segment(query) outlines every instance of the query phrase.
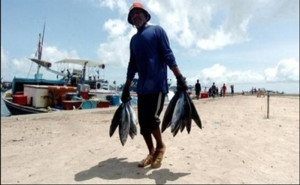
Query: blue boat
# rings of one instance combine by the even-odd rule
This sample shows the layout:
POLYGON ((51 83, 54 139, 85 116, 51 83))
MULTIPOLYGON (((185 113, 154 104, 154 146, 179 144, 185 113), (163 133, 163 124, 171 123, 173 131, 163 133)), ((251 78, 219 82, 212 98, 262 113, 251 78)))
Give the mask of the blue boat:
MULTIPOLYGON (((42 56, 42 49, 45 30, 45 26, 44 24, 43 35, 39 34, 39 39, 38 48, 36 53, 37 58, 28 58, 33 62, 37 64, 37 71, 33 78, 23 78, 15 77, 11 83, 11 88, 5 92, 2 98, 11 115, 43 113, 47 113, 55 111, 79 109, 96 108, 94 105, 100 102, 102 107, 107 107, 106 105, 109 101, 93 98, 89 96, 90 85, 91 81, 85 82, 85 67, 94 62, 87 60, 75 59, 84 63, 82 71, 83 73, 79 83, 71 84, 70 83, 74 77, 72 74, 67 74, 57 71, 51 69, 51 63, 43 60, 41 60, 42 56), (62 79, 56 80, 43 79, 43 75, 39 71, 41 67, 46 68, 50 72, 62 76, 62 79), (85 103, 87 100, 92 106, 88 106, 89 104, 85 103)), ((104 68, 104 65, 99 67, 104 68)))

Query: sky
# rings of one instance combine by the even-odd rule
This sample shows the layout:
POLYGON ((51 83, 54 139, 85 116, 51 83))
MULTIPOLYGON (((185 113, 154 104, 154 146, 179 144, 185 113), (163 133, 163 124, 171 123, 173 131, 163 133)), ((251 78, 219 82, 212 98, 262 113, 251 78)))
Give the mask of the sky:
MULTIPOLYGON (((158 25, 164 28, 167 34, 179 68, 187 80, 188 85, 194 85, 198 78, 203 89, 211 86, 214 81, 219 88, 225 83, 228 88, 233 83, 236 92, 249 91, 252 87, 288 93, 299 93, 299 0, 162 0, 139 0, 151 15, 149 24, 158 25)), ((126 75, 129 58, 129 43, 131 38, 136 32, 136 28, 127 22, 127 15, 133 0, 1 0, 1 78, 9 81, 16 77, 33 77, 37 70, 37 65, 27 58, 34 57, 37 47, 39 35, 43 30, 44 23, 46 22, 42 59, 52 63, 52 70, 62 70, 71 66, 58 66, 55 62, 64 59, 72 58, 87 59, 102 62, 106 65, 105 69, 100 71, 100 77, 106 79, 111 83, 123 84, 126 79, 126 75)), ((56 75, 50 73, 42 68, 43 78, 56 79, 56 75)), ((177 80, 169 69, 168 76, 174 86, 177 80)), ((96 69, 89 69, 91 73, 96 69)))

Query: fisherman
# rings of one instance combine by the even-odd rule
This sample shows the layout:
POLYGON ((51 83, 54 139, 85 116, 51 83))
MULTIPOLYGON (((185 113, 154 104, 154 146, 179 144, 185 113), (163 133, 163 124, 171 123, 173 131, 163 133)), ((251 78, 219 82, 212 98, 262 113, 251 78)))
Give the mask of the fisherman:
POLYGON ((226 92, 227 88, 225 84, 226 83, 224 83, 221 90, 222 92, 222 96, 225 97, 226 92))
POLYGON ((215 95, 219 93, 217 92, 218 90, 215 84, 215 82, 213 82, 213 84, 211 88, 211 93, 214 99, 215 97, 215 95))
POLYGON ((200 85, 199 81, 198 79, 195 85, 195 88, 196 98, 198 101, 200 93, 201 89, 201 83, 200 85))
POLYGON ((159 116, 162 110, 164 103, 164 96, 168 93, 167 72, 167 66, 170 68, 177 79, 177 89, 186 91, 187 87, 186 82, 178 67, 173 53, 170 47, 168 38, 163 28, 157 25, 150 25, 146 22, 150 21, 151 16, 141 3, 138 2, 134 2, 130 8, 127 19, 130 24, 136 27, 137 33, 131 38, 130 45, 130 57, 127 72, 127 76, 121 99, 123 103, 130 101, 130 96, 129 89, 132 81, 137 72, 139 77, 137 87, 138 101, 138 119, 140 127, 140 132, 144 139, 148 149, 149 153, 146 158, 141 161, 138 165, 138 167, 145 167, 149 165, 153 168, 159 168, 163 159, 164 154, 166 150, 166 146, 162 139, 160 128, 160 121, 159 116), (156 142, 156 146, 154 149, 153 136, 156 142))
POLYGON ((230 85, 231 91, 232 96, 234 93, 234 85, 232 83, 231 87, 230 85))

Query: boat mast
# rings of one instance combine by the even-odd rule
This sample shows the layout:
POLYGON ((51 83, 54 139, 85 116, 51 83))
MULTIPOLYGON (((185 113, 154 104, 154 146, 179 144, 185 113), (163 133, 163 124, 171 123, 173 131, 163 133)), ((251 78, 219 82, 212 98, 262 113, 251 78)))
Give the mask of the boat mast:
POLYGON ((45 27, 45 22, 44 24, 43 31, 42 40, 40 41, 39 39, 39 49, 38 47, 39 50, 38 55, 38 59, 41 60, 42 56, 43 43, 44 39, 45 27))
POLYGON ((83 71, 82 69, 83 72, 82 77, 80 81, 81 84, 84 84, 86 71, 86 66, 88 62, 87 60, 85 63, 84 61, 83 71))
MULTIPOLYGON (((42 40, 41 38, 41 34, 39 34, 39 38, 38 49, 37 53, 38 57, 38 60, 41 60, 42 56, 43 43, 45 30, 45 22, 44 24, 43 31, 42 40)), ((37 72, 35 75, 35 79, 41 79, 42 77, 41 73, 40 75, 39 72, 41 65, 38 65, 37 72)))

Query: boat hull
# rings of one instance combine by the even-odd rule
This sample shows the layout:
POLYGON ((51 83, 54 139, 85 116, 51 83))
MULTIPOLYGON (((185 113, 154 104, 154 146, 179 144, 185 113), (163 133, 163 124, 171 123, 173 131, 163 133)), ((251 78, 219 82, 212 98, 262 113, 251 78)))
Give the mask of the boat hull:
MULTIPOLYGON (((36 108, 32 106, 22 105, 12 101, 13 95, 20 93, 24 93, 24 86, 29 85, 50 85, 63 86, 66 82, 62 80, 56 80, 38 79, 18 78, 15 77, 12 82, 12 85, 11 89, 5 92, 3 97, 2 98, 5 104, 11 115, 30 114, 42 113, 46 113, 50 112, 48 109, 44 108, 36 108)), ((50 110, 54 110, 56 109, 52 109, 50 110)))
POLYGON ((3 100, 7 108, 11 114, 12 115, 29 114, 43 113, 47 113, 48 112, 45 108, 45 110, 32 108, 32 107, 20 105, 12 102, 4 97, 3 96, 3 100))

